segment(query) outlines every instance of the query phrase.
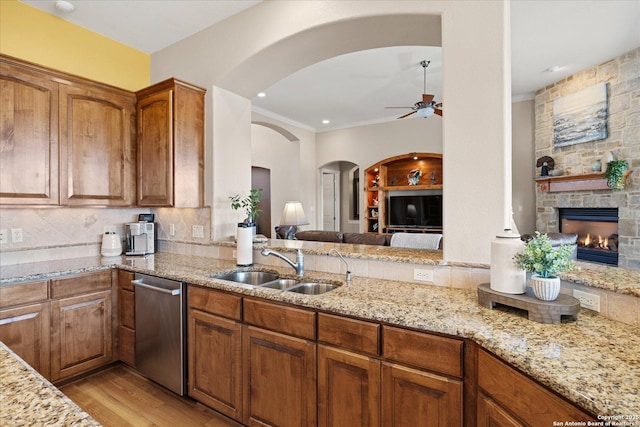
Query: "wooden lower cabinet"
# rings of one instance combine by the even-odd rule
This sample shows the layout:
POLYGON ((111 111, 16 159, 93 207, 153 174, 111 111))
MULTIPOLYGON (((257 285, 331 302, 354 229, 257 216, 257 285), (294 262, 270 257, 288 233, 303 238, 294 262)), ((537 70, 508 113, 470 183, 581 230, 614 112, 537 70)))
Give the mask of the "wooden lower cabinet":
POLYGON ((318 352, 318 427, 358 426, 365 427, 380 427, 380 361, 370 357, 319 344, 318 352))
POLYGON ((52 312, 51 379, 55 381, 70 377, 111 362, 112 358, 112 336, 111 321, 112 317, 111 298, 111 291, 109 290, 51 301, 52 312))
POLYGON ((243 423, 249 426, 270 426, 289 427, 316 426, 316 343, 251 326, 243 325, 244 392, 243 423))
POLYGON ((593 416, 583 411, 527 377, 493 355, 483 350, 478 350, 478 382, 479 394, 477 406, 478 418, 478 425, 535 426, 550 426, 556 421, 588 422, 596 420, 593 416), (495 420, 512 420, 503 424, 496 424, 495 420))
POLYGON ((190 308, 188 315, 189 396, 226 415, 242 422, 242 376, 241 339, 242 327, 239 322, 190 308))
POLYGON ((36 304, 8 309, 0 310, 0 340, 44 377, 50 380, 50 302, 36 304))
POLYGON ((119 359, 131 366, 135 368, 135 289, 131 282, 134 278, 134 274, 128 271, 118 270, 117 276, 118 286, 118 328, 119 346, 118 350, 119 354, 119 359))
POLYGON ((480 393, 478 397, 477 408, 477 427, 524 427, 525 425, 514 418, 509 414, 494 401, 482 393, 480 393))
POLYGON ((384 362, 382 366, 382 425, 386 427, 444 426, 462 426, 463 418, 463 385, 461 381, 406 367, 384 362))

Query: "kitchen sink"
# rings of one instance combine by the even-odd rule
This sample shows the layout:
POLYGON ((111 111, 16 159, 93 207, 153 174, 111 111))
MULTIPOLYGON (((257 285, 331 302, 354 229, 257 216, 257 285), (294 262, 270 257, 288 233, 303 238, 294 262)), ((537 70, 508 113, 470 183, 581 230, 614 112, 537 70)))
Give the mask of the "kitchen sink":
POLYGON ((240 283, 257 286, 259 286, 266 283, 275 281, 279 279, 279 276, 277 274, 261 271, 236 271, 218 276, 213 276, 217 279, 225 280, 240 283))
POLYGON ((323 283, 309 282, 307 283, 301 283, 290 288, 286 289, 286 291, 309 295, 316 295, 323 294, 337 288, 339 286, 334 284, 328 283, 323 283))
POLYGON ((263 284, 259 287, 280 290, 286 290, 295 286, 298 285, 299 281, 294 279, 279 279, 274 281, 263 284))

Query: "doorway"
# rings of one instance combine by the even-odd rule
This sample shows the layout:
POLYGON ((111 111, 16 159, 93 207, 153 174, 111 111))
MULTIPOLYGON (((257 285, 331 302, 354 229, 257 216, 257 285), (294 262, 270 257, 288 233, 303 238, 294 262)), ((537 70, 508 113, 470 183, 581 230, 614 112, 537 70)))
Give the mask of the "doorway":
POLYGON ((251 171, 251 188, 262 188, 262 192, 260 201, 257 206, 261 211, 256 220, 256 232, 265 236, 270 239, 271 237, 271 173, 270 169, 252 166, 251 171))
POLYGON ((322 202, 323 230, 328 231, 340 231, 336 229, 339 222, 339 188, 337 184, 339 181, 339 172, 330 170, 322 170, 322 202))

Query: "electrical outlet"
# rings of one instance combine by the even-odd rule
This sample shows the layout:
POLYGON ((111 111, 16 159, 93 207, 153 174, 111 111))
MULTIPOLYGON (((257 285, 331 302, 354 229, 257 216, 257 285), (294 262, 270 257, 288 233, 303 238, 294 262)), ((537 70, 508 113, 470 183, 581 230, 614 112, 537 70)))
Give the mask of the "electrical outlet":
POLYGON ((7 229, 0 229, 0 244, 8 244, 8 234, 7 229))
POLYGON ((169 227, 169 232, 170 236, 175 236, 175 224, 170 224, 169 227))
POLYGON ((204 226, 200 225, 193 225, 192 228, 192 237, 195 238, 204 238, 204 226))
POLYGON ((433 275, 433 270, 419 269, 414 269, 414 280, 418 281, 433 282, 434 274, 433 275))
POLYGON ((16 229, 11 229, 12 242, 14 243, 18 243, 23 242, 23 230, 20 228, 14 228, 16 229))
POLYGON ((579 300, 581 307, 589 309, 600 312, 600 296, 598 295, 585 292, 573 289, 573 296, 579 300))

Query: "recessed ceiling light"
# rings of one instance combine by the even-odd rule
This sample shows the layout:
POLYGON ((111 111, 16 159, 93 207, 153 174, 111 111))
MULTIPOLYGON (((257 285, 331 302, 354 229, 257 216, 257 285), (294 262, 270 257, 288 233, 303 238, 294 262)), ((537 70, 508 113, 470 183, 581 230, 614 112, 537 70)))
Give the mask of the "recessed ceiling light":
POLYGON ((266 95, 266 93, 262 92, 260 92, 256 95, 259 97, 265 97, 266 95))
POLYGON ((546 71, 552 73, 557 72, 565 68, 566 68, 566 66, 562 66, 556 65, 555 66, 551 66, 544 71, 546 71))
POLYGON ((323 122, 321 123, 325 124, 329 124, 330 122, 330 120, 325 119, 321 121, 323 122))
POLYGON ((75 7, 71 2, 63 0, 57 0, 55 4, 55 7, 60 11, 66 13, 70 13, 74 11, 75 7))

